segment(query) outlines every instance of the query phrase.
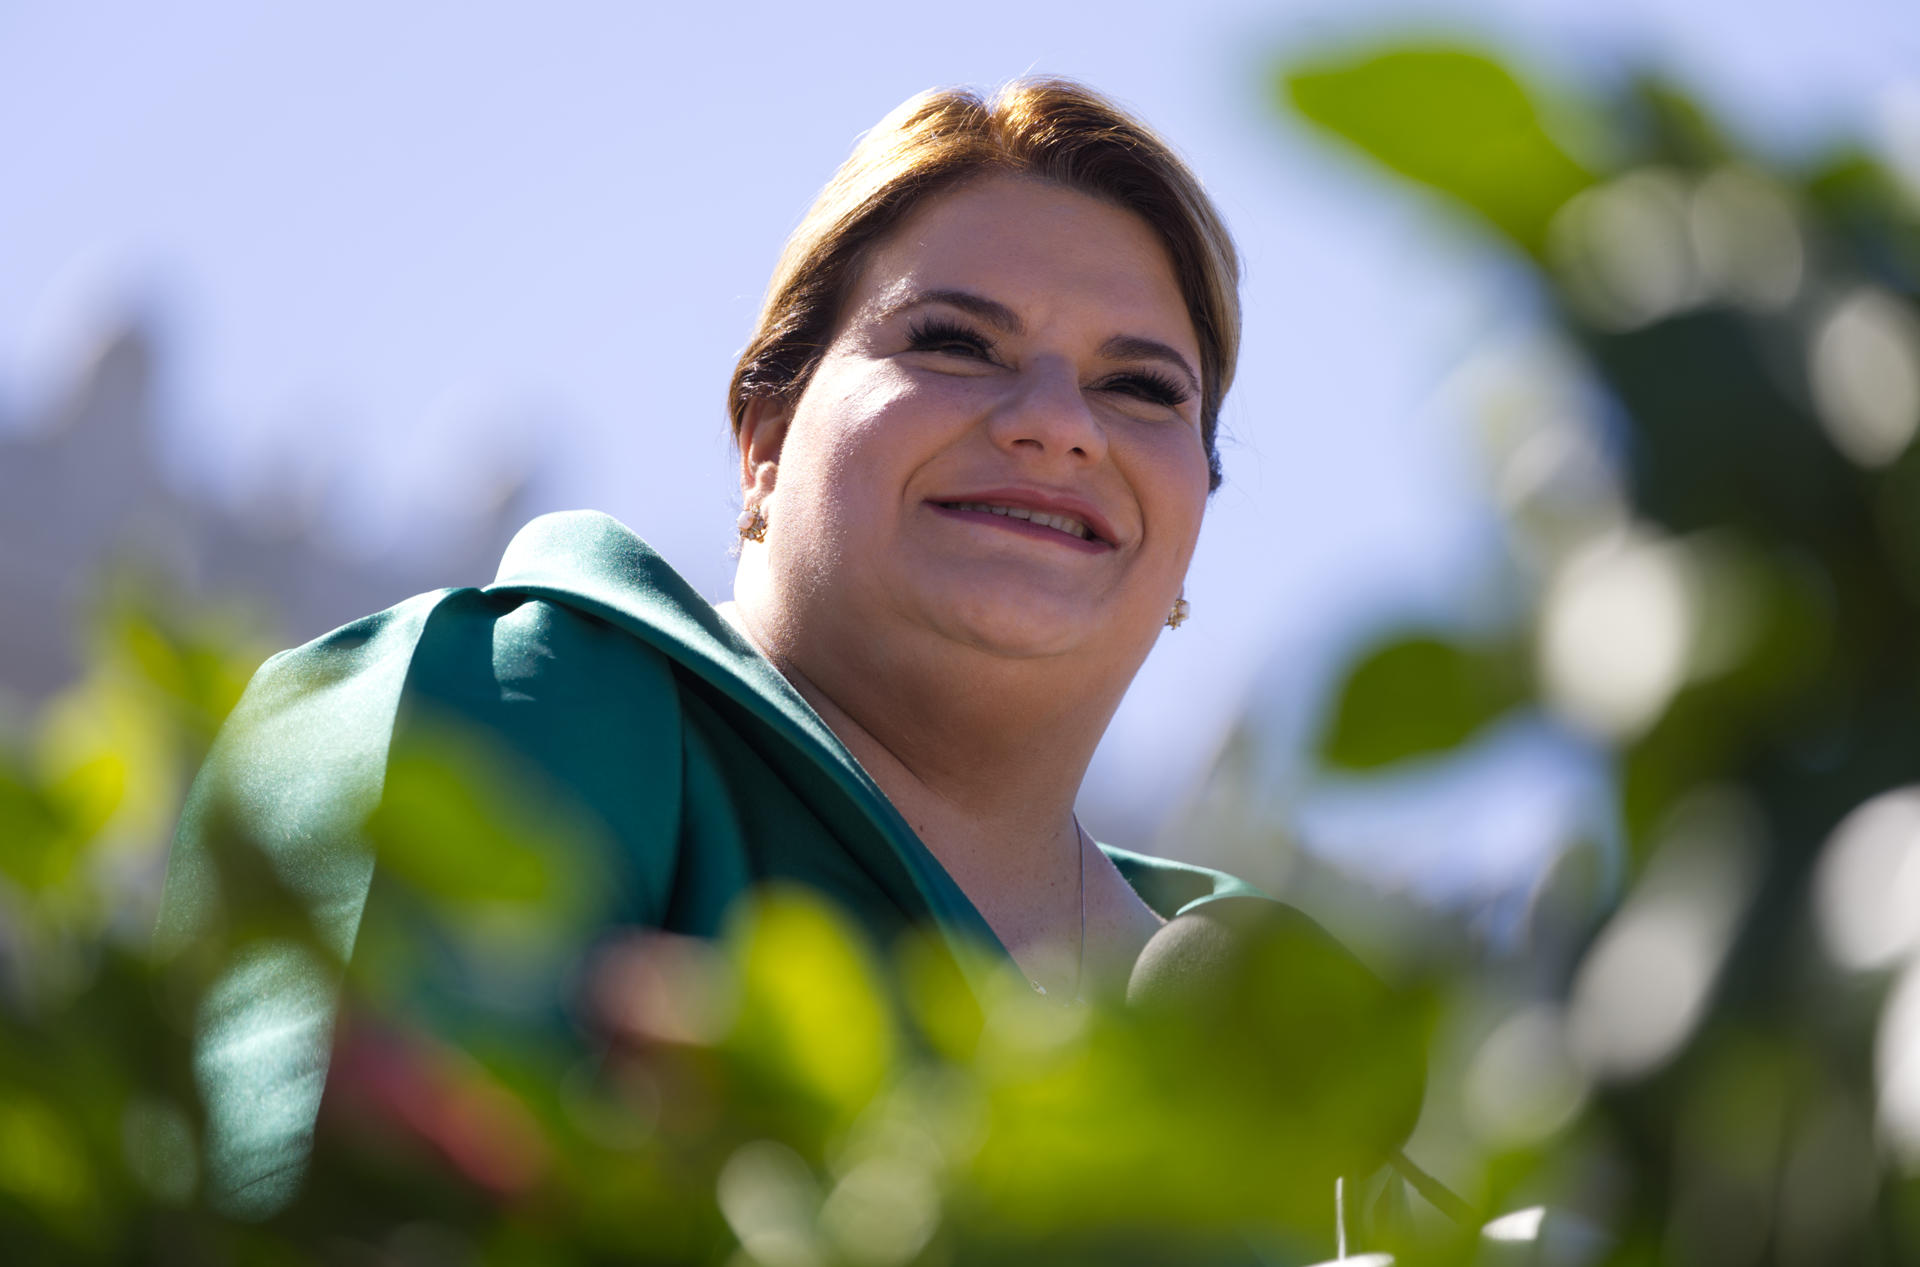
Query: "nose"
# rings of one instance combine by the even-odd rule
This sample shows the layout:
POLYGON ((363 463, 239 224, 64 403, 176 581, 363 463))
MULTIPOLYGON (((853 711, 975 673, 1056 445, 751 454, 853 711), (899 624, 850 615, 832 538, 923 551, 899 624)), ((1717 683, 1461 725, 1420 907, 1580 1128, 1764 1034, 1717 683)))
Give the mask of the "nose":
POLYGON ((1031 456, 1062 460, 1074 465, 1096 463, 1106 455, 1108 441, 1105 428, 1094 414, 1082 392, 1073 366, 1065 358, 1043 357, 1030 362, 1014 377, 1009 394, 998 403, 988 418, 988 432, 997 445, 1031 456))

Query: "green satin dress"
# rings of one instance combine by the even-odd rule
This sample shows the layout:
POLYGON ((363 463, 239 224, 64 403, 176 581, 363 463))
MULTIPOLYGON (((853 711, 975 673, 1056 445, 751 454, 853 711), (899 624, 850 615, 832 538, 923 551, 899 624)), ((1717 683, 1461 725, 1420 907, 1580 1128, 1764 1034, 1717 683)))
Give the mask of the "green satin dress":
MULTIPOLYGON (((161 926, 162 944, 186 945, 216 916, 219 884, 208 836, 237 828, 305 908, 323 946, 347 960, 379 866, 363 826, 380 802, 395 735, 421 716, 456 720, 504 744, 573 815, 587 815, 605 854, 605 921, 712 937, 735 899, 758 882, 793 881, 824 893, 882 946, 910 927, 934 925, 955 943, 1005 954, 991 928, 841 743, 783 677, 648 546, 610 516, 578 511, 535 519, 510 544, 493 585, 424 594, 268 660, 253 680, 195 783, 170 858, 161 926)), ((227 977, 202 1009, 195 1053, 215 1189, 236 1213, 269 1214, 291 1195, 304 1165, 327 1068, 334 990, 327 975, 265 951, 227 977)), ((1125 878, 1163 918, 1213 898, 1254 892, 1229 875, 1102 846, 1125 878)))

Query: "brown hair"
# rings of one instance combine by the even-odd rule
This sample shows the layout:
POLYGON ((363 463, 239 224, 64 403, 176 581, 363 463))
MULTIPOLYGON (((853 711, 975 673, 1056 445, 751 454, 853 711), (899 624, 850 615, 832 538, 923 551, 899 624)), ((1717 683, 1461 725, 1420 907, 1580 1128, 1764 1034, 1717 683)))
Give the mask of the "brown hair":
POLYGON ((966 89, 931 90, 907 101, 861 138, 790 238, 773 275, 755 332, 738 359, 729 387, 729 411, 737 436, 749 402, 758 396, 793 401, 803 392, 834 331, 842 304, 868 250, 928 197, 973 177, 999 172, 1040 177, 1130 210, 1152 225, 1168 251, 1199 344, 1202 382, 1201 427, 1212 489, 1222 480, 1215 435, 1220 404, 1232 381, 1240 336, 1239 261, 1231 236, 1197 179, 1151 130, 1090 89, 1068 79, 1015 80, 988 99, 966 89))

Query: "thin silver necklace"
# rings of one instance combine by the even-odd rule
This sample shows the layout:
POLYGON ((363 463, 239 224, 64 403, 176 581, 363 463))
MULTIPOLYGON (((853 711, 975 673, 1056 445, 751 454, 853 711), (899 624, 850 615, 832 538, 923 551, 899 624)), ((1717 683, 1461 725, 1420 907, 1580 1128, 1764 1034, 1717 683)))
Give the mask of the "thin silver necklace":
MULTIPOLYGON (((1086 936, 1085 861, 1088 840, 1084 831, 1078 822, 1077 813, 1073 819, 1076 835, 1077 870, 1078 874, 1079 933, 1076 948, 1076 967, 1074 981, 1074 1003, 1081 1002, 1086 936)), ((1029 978, 1032 987, 1040 996, 1047 996, 1049 991, 1037 980, 1029 978)))

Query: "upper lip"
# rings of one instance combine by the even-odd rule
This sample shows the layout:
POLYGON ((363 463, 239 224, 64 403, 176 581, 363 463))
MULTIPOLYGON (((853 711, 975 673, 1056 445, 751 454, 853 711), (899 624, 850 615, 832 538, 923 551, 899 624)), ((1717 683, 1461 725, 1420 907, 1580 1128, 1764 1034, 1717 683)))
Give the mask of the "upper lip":
POLYGON ((938 504, 977 503, 1015 507, 1047 514, 1070 516, 1085 524, 1095 540, 1111 546, 1119 544, 1113 525, 1098 510, 1085 500, 1064 492, 1027 488, 997 488, 944 495, 930 499, 938 504))

